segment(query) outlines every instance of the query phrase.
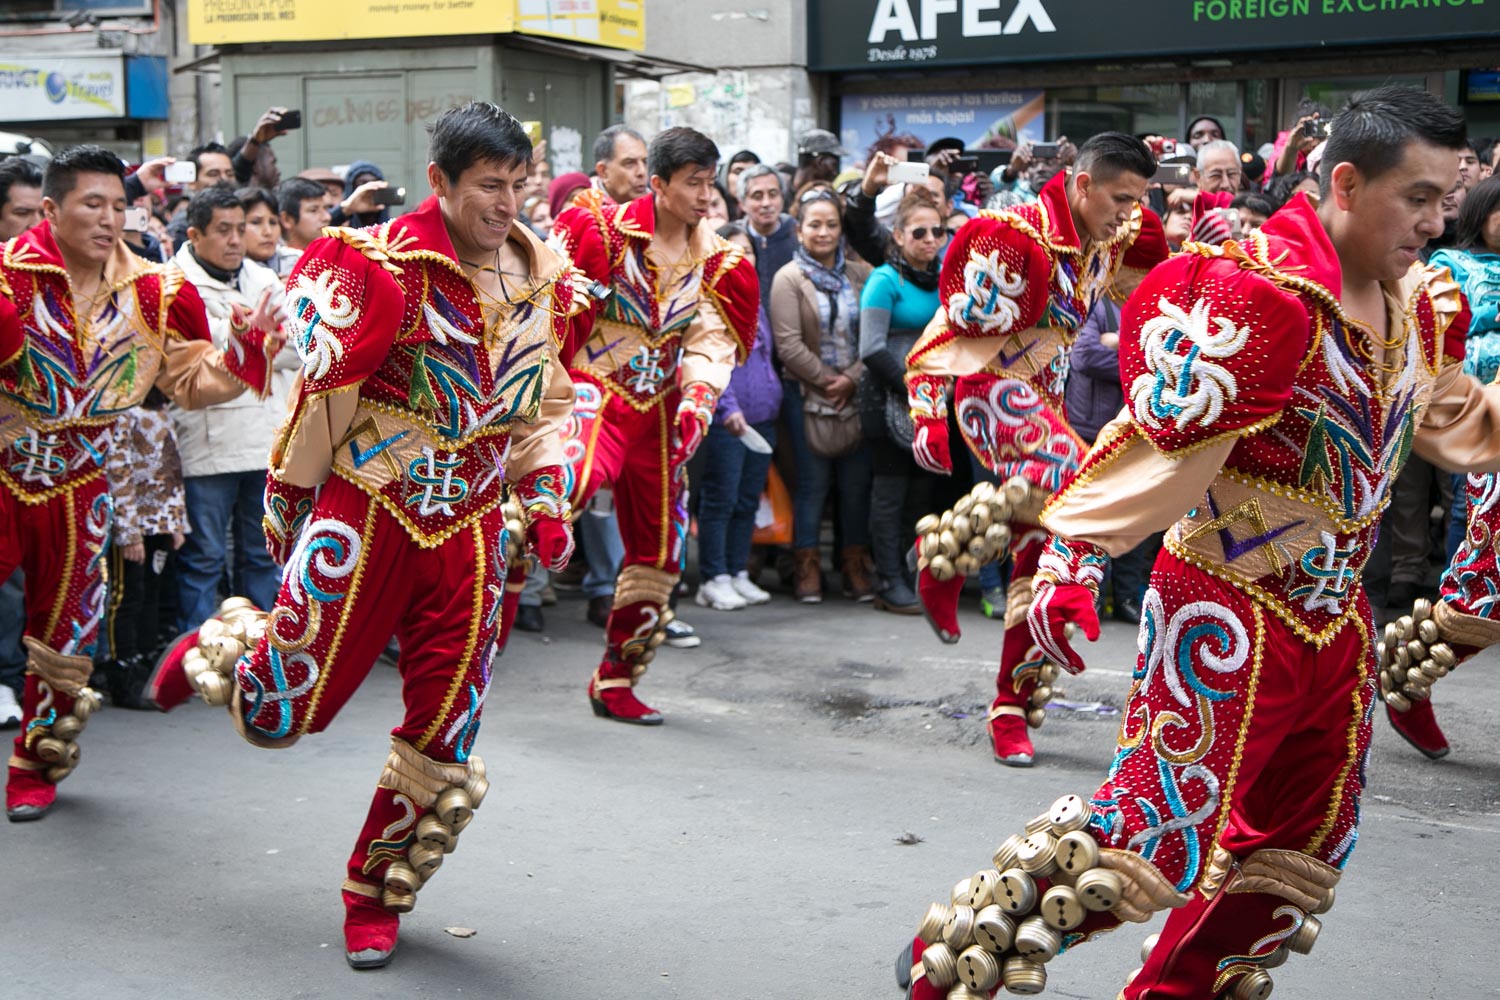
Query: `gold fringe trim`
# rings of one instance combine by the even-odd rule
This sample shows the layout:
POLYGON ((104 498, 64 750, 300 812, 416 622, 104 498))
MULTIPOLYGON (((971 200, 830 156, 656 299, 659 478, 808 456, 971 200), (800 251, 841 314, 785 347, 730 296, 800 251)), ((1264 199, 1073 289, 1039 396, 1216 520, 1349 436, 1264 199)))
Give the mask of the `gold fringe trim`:
POLYGON ((432 810, 440 793, 452 786, 463 785, 470 773, 465 764, 446 764, 431 759, 418 752, 412 745, 397 737, 391 737, 392 750, 377 786, 404 793, 424 810, 432 810))
POLYGON ((1230 893, 1262 892, 1284 898, 1305 911, 1317 909, 1341 878, 1340 871, 1310 856, 1293 851, 1274 849, 1261 849, 1249 856, 1240 866, 1240 876, 1226 891, 1230 893))
POLYGON ((22 641, 28 652, 27 670, 50 684, 53 688, 73 698, 77 698, 90 679, 93 667, 90 657, 63 655, 30 636, 23 636, 22 641))

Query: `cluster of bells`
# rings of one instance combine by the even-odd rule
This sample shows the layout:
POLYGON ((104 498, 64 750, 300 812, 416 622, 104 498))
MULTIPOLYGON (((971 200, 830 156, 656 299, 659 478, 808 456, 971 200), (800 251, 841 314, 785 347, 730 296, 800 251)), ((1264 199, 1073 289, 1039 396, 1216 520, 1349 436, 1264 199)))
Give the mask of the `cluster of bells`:
POLYGON ((630 686, 634 687, 639 679, 646 673, 649 665, 654 660, 657 651, 667 638, 667 627, 675 618, 675 612, 668 606, 663 606, 655 627, 646 638, 640 652, 631 655, 633 647, 627 646, 625 652, 631 666, 630 686))
POLYGON ((947 582, 958 576, 972 576, 986 563, 1002 557, 1007 551, 1011 538, 1009 523, 1014 509, 1025 504, 1032 488, 1022 477, 1013 477, 1000 487, 984 481, 977 484, 949 510, 939 515, 926 515, 917 522, 919 569, 927 569, 938 582, 947 582))
POLYGON ((269 616, 255 607, 251 601, 242 597, 230 597, 221 604, 216 616, 204 622, 199 628, 197 644, 184 655, 183 666, 191 685, 208 705, 222 707, 229 703, 233 690, 233 673, 238 660, 247 650, 257 646, 267 627, 269 616))
POLYGON ((70 775, 81 759, 81 750, 76 740, 85 727, 88 718, 103 705, 101 696, 91 688, 83 687, 75 698, 71 712, 57 717, 49 726, 38 726, 28 736, 36 734, 32 750, 41 761, 48 765, 45 775, 47 781, 57 784, 70 775))
MULTIPOLYGON (((1284 940, 1258 967, 1239 976, 1230 989, 1220 995, 1220 1000, 1269 1000, 1274 990, 1274 981, 1267 970, 1281 967, 1293 953, 1309 955, 1321 930, 1321 922, 1312 914, 1306 914, 1296 931, 1284 940)), ((1149 936, 1142 945, 1140 956, 1144 965, 1161 937, 1158 933, 1149 936)), ((1335 899, 1334 891, 1331 887, 1313 914, 1323 914, 1332 908, 1335 899)), ((1143 969, 1137 968, 1127 976, 1127 984, 1133 981, 1143 969)))
POLYGON ((473 819, 474 811, 481 805, 489 788, 484 761, 477 755, 472 755, 468 762, 468 775, 463 784, 449 786, 438 794, 432 812, 421 817, 416 824, 413 841, 407 852, 407 860, 389 863, 384 876, 384 889, 381 901, 385 909, 397 913, 409 913, 415 906, 416 894, 442 865, 444 856, 455 851, 461 833, 473 819))
POLYGON ((1452 647, 1442 640, 1440 627, 1432 615, 1433 607, 1429 599, 1417 599, 1410 614, 1386 625, 1381 641, 1377 642, 1376 651, 1382 697, 1393 710, 1400 712, 1408 711, 1414 702, 1428 700, 1434 683, 1457 667, 1457 657, 1452 647))
POLYGON ((517 566, 525 556, 525 543, 526 523, 523 508, 519 502, 511 497, 503 503, 501 509, 505 532, 505 557, 507 567, 517 566))
POLYGON ((1047 982, 1046 966, 1064 947, 1063 935, 1080 927, 1090 912, 1109 912, 1119 903, 1123 889, 1119 874, 1099 866, 1099 847, 1086 829, 1091 815, 1087 800, 1071 794, 1057 800, 1048 812, 1027 823, 1024 834, 1009 837, 993 854, 993 865, 954 885, 950 904, 933 903, 915 933, 926 945, 911 977, 923 976, 935 988, 948 991, 947 1000, 982 1000, 1001 983, 1011 994, 1032 995, 1042 992, 1047 982))

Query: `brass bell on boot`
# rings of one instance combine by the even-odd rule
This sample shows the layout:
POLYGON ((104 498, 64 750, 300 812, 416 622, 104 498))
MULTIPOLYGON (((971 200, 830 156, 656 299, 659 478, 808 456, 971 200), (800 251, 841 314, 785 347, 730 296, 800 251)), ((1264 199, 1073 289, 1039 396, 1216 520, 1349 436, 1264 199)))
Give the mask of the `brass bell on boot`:
POLYGON ((1072 930, 1082 923, 1087 913, 1074 889, 1065 885, 1052 885, 1042 897, 1039 909, 1044 920, 1051 927, 1060 931, 1072 930))
POLYGON ((1001 953, 1009 949, 1014 939, 1015 923, 997 906, 992 904, 977 912, 975 918, 974 937, 977 945, 997 953, 1001 953))
POLYGON ((956 556, 953 561, 954 568, 957 575, 968 577, 978 574, 981 564, 977 558, 966 551, 956 556))
POLYGON ((920 518, 916 523, 914 531, 916 535, 923 536, 938 531, 939 519, 937 515, 929 514, 920 518))
POLYGON ((1285 946, 1292 952, 1304 955, 1310 954, 1321 930, 1321 921, 1315 916, 1309 915, 1303 918, 1302 924, 1295 933, 1284 942, 1285 946))
POLYGON ((81 748, 79 744, 75 742, 69 741, 64 744, 64 754, 60 763, 70 768, 76 768, 81 758, 81 748))
POLYGON ((1097 843, 1091 835, 1082 830, 1075 830, 1065 834, 1058 839, 1055 851, 1055 858, 1059 870, 1068 872, 1077 877, 1098 865, 1100 855, 1097 843))
POLYGON ((921 965, 925 972, 926 978, 931 985, 939 989, 947 989, 957 981, 957 959, 955 951, 946 943, 938 942, 925 947, 921 957, 921 965))
POLYGON ((937 582, 948 582, 955 578, 956 570, 951 560, 940 552, 932 557, 928 565, 928 570, 937 582))
POLYGON ((1276 948, 1271 954, 1262 964, 1262 968, 1269 969, 1278 968, 1285 964, 1290 955, 1290 951, 1283 945, 1276 948))
POLYGON ((481 806, 489 787, 489 783, 485 777, 477 775, 471 775, 462 786, 469 796, 472 809, 476 810, 481 806))
POLYGON ((1310 912, 1315 915, 1320 915, 1325 914, 1331 910, 1335 904, 1336 895, 1334 887, 1329 887, 1325 895, 1318 905, 1310 912))
POLYGON ((435 806, 435 813, 441 821, 457 832, 466 824, 473 812, 473 804, 468 793, 461 787, 450 787, 438 796, 435 806))
POLYGON ((995 523, 989 505, 982 503, 976 503, 971 509, 969 514, 971 530, 977 536, 983 536, 991 526, 995 523))
POLYGON ((1024 505, 1029 497, 1031 490, 1030 482, 1019 476, 1013 476, 1004 484, 1003 489, 1006 500, 1013 508, 1024 505))
POLYGON ((995 987, 999 983, 1001 969, 999 960, 984 948, 976 945, 966 949, 958 956, 957 973, 960 982, 971 989, 983 993, 995 987))
POLYGON ((1035 882, 1030 875, 1018 868, 1012 868, 1002 873, 994 894, 995 905, 999 906, 1004 912, 1014 917, 1026 915, 1034 908, 1038 894, 1035 882))
POLYGON ((1045 963, 1055 958, 1061 949, 1062 943, 1060 935, 1039 916, 1032 916, 1023 920, 1017 929, 1013 946, 1016 953, 1021 957, 1034 962, 1045 963))
POLYGON ((431 878, 441 866, 443 862, 443 852, 441 848, 431 848, 419 843, 412 846, 408 852, 408 858, 410 863, 424 883, 431 878))
POLYGON ((1116 872, 1102 868, 1094 868, 1079 877, 1074 887, 1080 900, 1086 909, 1095 912, 1108 912, 1118 905, 1123 893, 1123 882, 1116 872))
POLYGON ((229 703, 233 690, 233 685, 229 678, 212 670, 205 670, 192 680, 204 701, 210 706, 221 707, 229 703))
POLYGON ((400 894, 413 894, 422 886, 422 881, 417 871, 407 864, 402 862, 393 862, 388 865, 384 880, 384 885, 388 891, 400 894))
POLYGON ((966 985, 959 983, 946 993, 945 1000, 988 1000, 988 992, 981 992, 970 989, 966 985))
POLYGON ((92 688, 86 687, 81 690, 74 703, 72 715, 82 722, 87 722, 91 715, 102 708, 103 702, 102 696, 92 688))
POLYGON ((1051 834, 1038 832, 1025 838, 1018 852, 1018 864, 1021 869, 1035 878, 1045 878, 1056 870, 1055 854, 1056 840, 1051 834))
POLYGON ((197 647, 200 651, 209 643, 228 634, 227 624, 218 618, 210 618, 202 623, 197 630, 197 647))
POLYGON ((50 736, 38 740, 34 749, 36 756, 43 762, 56 764, 64 761, 67 751, 67 742, 56 737, 50 736))
POLYGON ((1054 802, 1049 811, 1049 816, 1053 832, 1058 836, 1082 829, 1087 826, 1091 816, 1090 804, 1079 795, 1068 795, 1060 798, 1054 802))
POLYGON ((445 849, 454 836, 453 831, 436 816, 430 814, 422 817, 415 830, 418 841, 427 847, 439 850, 445 849))
POLYGON ((1026 718, 1028 727, 1034 729, 1040 729, 1043 725, 1045 721, 1046 715, 1045 709, 1041 708, 1032 708, 1026 714, 1026 718))
POLYGON ((949 907, 935 902, 930 905, 919 924, 916 931, 916 937, 928 945, 935 943, 941 939, 942 930, 947 920, 949 907))
POLYGON ((1036 995, 1044 991, 1047 979, 1046 969, 1043 965, 1019 956, 1013 956, 1006 959, 1002 967, 1002 978, 1007 992, 1018 995, 1036 995))
POLYGON ((1140 955, 1140 959, 1143 964, 1148 961, 1151 953, 1159 941, 1161 936, 1160 932, 1152 934, 1146 938, 1141 947, 1140 955))
POLYGON ((473 820, 475 814, 471 810, 467 815, 457 821, 452 825, 453 833, 455 839, 462 833, 473 820))
POLYGON ((244 596, 232 596, 225 599, 219 607, 218 614, 221 618, 229 616, 238 611, 256 611, 255 604, 244 596))
POLYGON ((382 895, 382 906, 387 910, 394 913, 408 913, 414 909, 416 897, 414 893, 403 893, 388 889, 382 895))
POLYGON ((954 905, 970 905, 969 900, 971 892, 971 878, 966 877, 957 881, 950 891, 950 902, 954 905))
POLYGON ((972 944, 975 919, 975 910, 965 905, 959 904, 952 907, 943 929, 943 941, 956 953, 972 944))
POLYGON ((1267 1000, 1272 995, 1274 984, 1269 974, 1262 969, 1255 969, 1243 975, 1235 984, 1230 994, 1233 1000, 1267 1000))
POLYGON ((57 765, 47 769, 45 776, 47 781, 53 784, 58 784, 72 773, 73 767, 65 765, 57 765))
POLYGON ((992 859, 995 868, 1001 872, 1016 867, 1017 854, 1020 844, 1024 838, 1017 834, 1009 837, 997 847, 992 859))
POLYGON ((67 741, 73 740, 80 734, 84 727, 83 722, 74 715, 65 715, 59 717, 51 726, 52 733, 58 738, 67 741))
POLYGON ((970 891, 967 897, 961 901, 978 911, 991 905, 993 901, 993 893, 999 881, 1000 873, 997 869, 986 869, 978 872, 970 878, 970 891))

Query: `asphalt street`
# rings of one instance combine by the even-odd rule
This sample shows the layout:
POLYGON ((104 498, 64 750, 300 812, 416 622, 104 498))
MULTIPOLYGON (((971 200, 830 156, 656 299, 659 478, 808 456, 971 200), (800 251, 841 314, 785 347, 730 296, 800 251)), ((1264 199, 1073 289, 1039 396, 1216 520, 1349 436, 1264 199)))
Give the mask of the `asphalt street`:
MULTIPOLYGON (((1092 667, 1056 695, 1078 709, 1054 710, 1038 735, 1039 763, 1028 771, 994 764, 983 732, 1000 626, 968 611, 962 643, 943 647, 920 618, 900 618, 835 598, 814 609, 788 601, 729 614, 683 606, 705 641, 697 650, 663 649, 640 691, 669 721, 650 731, 594 718, 583 693, 602 641, 579 600, 566 597, 547 612, 546 635, 517 634, 499 667, 478 741, 493 788, 459 847, 420 895, 389 968, 356 974, 342 962, 339 880, 400 711, 396 670, 382 663, 329 731, 281 752, 253 749, 234 736, 224 712, 195 703, 166 717, 106 709, 81 738, 84 760, 47 820, 0 829, 0 997, 145 998, 442 997, 738 1000, 742 998, 897 998, 892 963, 928 903, 987 862, 995 845, 1062 793, 1090 793, 1105 774, 1134 657, 1135 631, 1112 622, 1086 654, 1092 667)), ((1276 997, 1461 999, 1500 996, 1500 750, 1495 741, 1500 672, 1489 654, 1440 683, 1435 697, 1455 750, 1445 762, 1427 763, 1379 720, 1358 848, 1315 950, 1275 971, 1276 997)), ((1113 999, 1151 927, 1133 925, 1053 962, 1047 997, 1113 999)))

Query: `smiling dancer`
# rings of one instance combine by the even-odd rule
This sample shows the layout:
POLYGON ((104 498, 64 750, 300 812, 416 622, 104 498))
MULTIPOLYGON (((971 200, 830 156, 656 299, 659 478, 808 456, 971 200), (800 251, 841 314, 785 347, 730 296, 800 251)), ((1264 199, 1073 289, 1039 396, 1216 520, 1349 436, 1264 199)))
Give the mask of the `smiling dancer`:
MULTIPOLYGON (((1152 530, 1168 530, 1144 603, 1139 657, 1109 778, 1090 799, 1068 797, 997 854, 996 867, 1019 866, 998 880, 1022 925, 992 953, 1000 981, 1036 993, 1046 980, 1046 959, 1099 931, 1170 908, 1163 931, 1121 995, 1128 1000, 1223 997, 1260 1000, 1273 989, 1268 969, 1310 949, 1355 845, 1377 684, 1369 605, 1359 583, 1395 478, 1412 452, 1444 468, 1474 472, 1500 468, 1500 387, 1483 385, 1460 370, 1468 310, 1448 271, 1419 265, 1419 249, 1442 231, 1441 200, 1454 181, 1464 119, 1426 92, 1388 86, 1356 96, 1333 122, 1322 165, 1320 204, 1300 194, 1243 243, 1194 244, 1150 274, 1125 307, 1121 354, 1128 404, 1041 517, 1051 535, 1039 565, 1027 624, 1046 656, 1076 673, 1084 664, 1068 640, 1069 625, 1097 634, 1094 601, 1104 555, 1128 550, 1152 530)), ((922 1000, 941 996, 952 967, 927 927, 912 951, 921 962, 911 991, 922 1000)))
POLYGON ((611 485, 626 552, 606 630, 606 652, 587 689, 598 716, 641 725, 660 725, 662 715, 636 698, 633 688, 663 640, 672 613, 666 605, 680 576, 687 528, 685 466, 701 442, 734 366, 745 359, 756 332, 760 292, 754 268, 735 245, 718 237, 705 219, 712 200, 719 151, 708 137, 687 128, 670 128, 656 137, 648 148, 651 194, 623 205, 610 204, 595 191, 557 219, 553 232, 584 274, 610 291, 591 335, 569 362, 579 396, 568 438, 569 495, 579 511, 600 486, 611 485))
POLYGON ((493 104, 476 101, 447 112, 432 126, 428 178, 434 194, 413 213, 367 229, 334 229, 310 246, 289 279, 287 301, 303 365, 300 388, 273 450, 267 489, 266 539, 286 571, 269 619, 236 601, 171 653, 210 703, 227 703, 237 731, 254 745, 279 749, 326 728, 363 680, 393 633, 399 638, 404 720, 391 734, 392 748, 343 882, 346 958, 356 969, 385 965, 396 945, 400 913, 413 909, 416 891, 452 850, 487 789, 482 761, 471 753, 487 697, 505 573, 503 497, 508 482, 525 514, 527 545, 545 566, 561 569, 572 547, 559 431, 572 406, 573 388, 558 351, 590 317, 580 275, 516 221, 532 150, 521 123, 493 104))

